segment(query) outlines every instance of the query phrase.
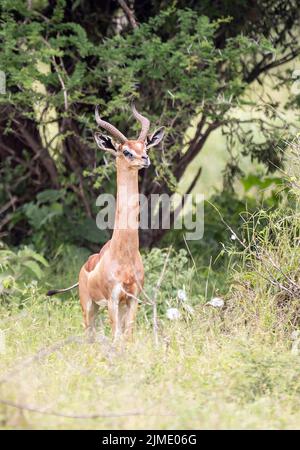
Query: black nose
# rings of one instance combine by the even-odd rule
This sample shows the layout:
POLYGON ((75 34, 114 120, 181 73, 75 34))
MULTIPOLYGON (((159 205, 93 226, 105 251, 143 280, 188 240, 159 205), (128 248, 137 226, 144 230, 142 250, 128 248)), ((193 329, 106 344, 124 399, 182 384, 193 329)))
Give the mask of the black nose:
POLYGON ((144 162, 144 167, 149 167, 150 165, 150 161, 148 156, 143 156, 141 157, 144 162))

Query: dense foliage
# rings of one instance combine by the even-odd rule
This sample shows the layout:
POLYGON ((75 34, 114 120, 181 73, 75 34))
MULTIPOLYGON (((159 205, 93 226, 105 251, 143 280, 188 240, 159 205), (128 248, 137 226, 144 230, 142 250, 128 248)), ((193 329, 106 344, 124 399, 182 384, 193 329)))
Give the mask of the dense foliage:
POLYGON ((211 266, 205 269, 190 257, 187 250, 161 249, 155 248, 144 255, 146 274, 145 290, 141 296, 134 343, 113 347, 109 338, 109 323, 107 310, 98 314, 97 339, 93 344, 87 342, 81 330, 82 317, 77 295, 73 292, 49 298, 44 295, 47 287, 71 282, 87 255, 86 250, 67 246, 57 253, 49 269, 45 258, 28 248, 14 252, 4 247, 0 253, 0 353, 0 427, 7 429, 59 428, 90 429, 142 428, 175 429, 189 428, 246 429, 284 429, 299 428, 299 353, 300 349, 299 316, 299 162, 300 145, 296 141, 291 149, 290 170, 285 179, 288 190, 277 210, 261 210, 254 214, 243 214, 245 225, 229 230, 235 238, 224 250, 233 258, 225 276, 213 274, 211 266), (231 287, 225 286, 230 278, 231 287))
POLYGON ((299 0, 235 0, 231 1, 191 0, 94 1, 88 0, 2 0, 0 6, 0 413, 0 428, 151 428, 155 429, 230 428, 299 428, 300 285, 299 281, 300 201, 300 142, 295 133, 299 116, 300 89, 293 63, 299 55, 299 0), (165 125, 167 135, 161 148, 151 151, 151 168, 140 172, 140 187, 143 194, 192 191, 205 168, 197 167, 199 152, 214 165, 220 136, 226 138, 229 160, 223 175, 224 189, 216 191, 205 202, 204 240, 186 241, 183 230, 150 230, 141 234, 141 242, 151 249, 141 249, 145 270, 145 285, 140 295, 134 342, 112 343, 107 308, 99 309, 94 343, 88 341, 82 327, 82 315, 77 288, 48 298, 47 290, 73 285, 89 254, 109 238, 109 232, 100 232, 95 225, 97 194, 115 192, 115 162, 96 149, 93 136, 95 130, 94 107, 99 103, 101 114, 131 138, 139 129, 129 112, 131 100, 151 119, 152 127, 165 125), (272 93, 282 88, 286 94, 279 106, 272 93), (249 167, 254 162, 247 174, 243 172, 242 156, 249 167), (264 95, 252 95, 260 82, 264 95))
MULTIPOLYGON (((245 130, 240 118, 231 113, 235 106, 246 101, 244 95, 247 86, 299 55, 297 28, 299 21, 297 1, 276 2, 262 1, 255 3, 246 1, 224 2, 164 2, 153 1, 135 2, 134 9, 138 25, 134 27, 116 1, 96 4, 92 2, 42 1, 1 1, 0 68, 6 75, 6 95, 0 95, 0 143, 1 169, 0 200, 3 205, 1 225, 10 243, 17 244, 37 230, 57 231, 57 243, 61 242, 64 225, 73 231, 75 222, 79 228, 64 239, 86 245, 105 239, 94 227, 95 200, 97 193, 114 191, 113 164, 97 151, 93 141, 94 120, 93 113, 95 105, 99 103, 103 115, 118 126, 124 133, 137 131, 137 126, 128 114, 130 100, 135 99, 140 109, 151 118, 153 125, 164 124, 168 129, 162 151, 151 151, 152 169, 141 174, 141 191, 147 195, 172 191, 190 163, 201 150, 212 132, 220 127, 227 136, 229 151, 238 139, 242 144, 243 153, 263 162, 271 172, 281 163, 282 157, 276 146, 277 140, 290 134, 287 124, 274 122, 276 104, 252 105, 254 109, 265 109, 270 121, 263 121, 253 118, 262 133, 259 142, 254 139, 253 128, 245 130)), ((164 230, 150 230, 142 234, 142 244, 151 245, 162 237, 164 230)), ((229 186, 235 175, 239 175, 238 161, 233 157, 228 166, 226 179, 229 186)), ((279 84, 292 83, 291 75, 281 70, 277 78, 279 84)), ((200 174, 199 170, 187 191, 192 189, 200 174)), ((298 97, 294 95, 290 106, 297 106, 298 97)))

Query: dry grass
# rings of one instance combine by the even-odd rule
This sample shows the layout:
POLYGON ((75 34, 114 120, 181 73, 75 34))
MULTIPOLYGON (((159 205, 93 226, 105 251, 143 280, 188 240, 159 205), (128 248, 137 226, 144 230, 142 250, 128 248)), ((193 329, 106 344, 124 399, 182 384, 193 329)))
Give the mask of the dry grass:
POLYGON ((89 344, 84 341, 64 342, 67 337, 77 335, 82 326, 79 305, 69 300, 62 304, 49 302, 33 295, 22 316, 18 316, 16 311, 12 312, 14 319, 2 323, 6 336, 6 353, 1 355, 0 372, 0 399, 41 411, 35 412, 2 404, 0 411, 2 428, 85 428, 132 429, 227 428, 298 428, 300 423, 299 401, 300 397, 299 356, 291 350, 291 340, 265 334, 257 329, 252 336, 245 327, 235 325, 232 317, 211 308, 199 305, 191 322, 163 323, 158 347, 154 345, 152 331, 141 322, 138 326, 135 341, 126 347, 113 348, 108 340, 89 344), (72 418, 63 416, 78 415, 82 418, 72 418), (90 415, 100 416, 91 420, 90 415))
MULTIPOLYGON (((158 344, 154 342, 151 318, 146 306, 141 306, 134 343, 114 348, 100 333, 97 343, 87 344, 82 333, 81 312, 76 293, 59 299, 44 297, 45 287, 32 284, 0 304, 0 328, 6 339, 5 351, 0 354, 0 421, 2 429, 24 428, 169 429, 296 429, 300 427, 300 387, 299 278, 299 175, 294 173, 290 180, 291 194, 281 208, 272 213, 259 212, 245 228, 244 235, 248 237, 240 246, 239 267, 233 265, 228 273, 234 283, 226 296, 224 309, 207 306, 206 283, 201 276, 202 267, 197 273, 186 267, 186 256, 182 253, 173 254, 157 294, 159 319, 158 344), (182 320, 171 322, 165 318, 165 305, 174 306, 178 289, 184 286, 194 306, 193 318, 182 313, 182 320)), ((166 252, 156 250, 144 257, 147 269, 146 286, 147 295, 152 298, 164 264, 166 252)), ((67 271, 65 262, 57 265, 56 286, 67 285, 73 281, 80 259, 70 258, 67 271)), ((107 317, 104 313, 104 326, 107 332, 107 317)), ((236 254, 232 262, 237 263, 236 254)))

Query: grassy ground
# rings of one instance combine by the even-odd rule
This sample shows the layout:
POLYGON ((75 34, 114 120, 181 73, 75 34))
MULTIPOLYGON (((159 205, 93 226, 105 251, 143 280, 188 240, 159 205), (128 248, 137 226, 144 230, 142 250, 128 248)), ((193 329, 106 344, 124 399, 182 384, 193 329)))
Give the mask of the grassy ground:
MULTIPOLYGON (((196 259, 196 268, 182 251, 172 255, 157 296, 160 316, 159 343, 154 345, 150 307, 140 306, 134 342, 125 346, 113 347, 110 342, 106 311, 102 313, 102 324, 98 324, 98 340, 93 344, 87 343, 83 334, 81 310, 76 292, 61 297, 47 298, 44 294, 48 288, 68 286, 75 281, 80 266, 87 256, 86 250, 64 249, 57 254, 66 252, 66 259, 60 256, 51 263, 47 274, 37 283, 29 282, 24 288, 22 271, 29 268, 38 272, 36 267, 21 254, 10 256, 12 266, 19 268, 12 276, 12 281, 1 274, 0 331, 0 427, 6 429, 16 428, 35 429, 59 428, 132 429, 295 429, 300 427, 300 395, 299 268, 300 248, 299 229, 300 211, 295 198, 287 198, 285 203, 273 213, 269 211, 257 214, 256 225, 248 228, 248 244, 238 268, 233 255, 230 269, 221 266, 218 274, 196 259), (181 310, 181 319, 173 322, 166 319, 165 308, 175 306, 181 310), (194 309, 191 315, 178 301, 178 289, 184 289, 189 303, 194 309), (205 304, 216 294, 224 298, 225 308, 216 308, 205 304), (101 333, 103 325, 107 338, 101 333)), ((144 256, 146 268, 146 293, 152 299, 167 252, 156 249, 144 256)), ((299 163, 300 151, 291 162, 293 176, 288 182, 299 200, 299 163)), ((1 269, 5 259, 0 253, 1 269)))
MULTIPOLYGON (((0 308, 1 326, 6 338, 5 350, 0 356, 0 400, 18 404, 19 408, 0 403, 1 428, 43 428, 174 429, 195 429, 299 428, 300 422, 300 360, 289 333, 273 327, 270 303, 261 302, 261 306, 253 298, 253 308, 264 308, 260 316, 256 314, 257 319, 247 324, 245 312, 229 305, 243 301, 243 289, 238 296, 231 290, 225 299, 225 310, 205 305, 205 283, 200 283, 199 298, 194 297, 194 314, 192 319, 170 322, 161 314, 159 345, 154 346, 151 322, 144 321, 144 306, 141 306, 134 343, 116 348, 99 333, 99 341, 89 345, 83 338, 81 311, 76 293, 64 296, 63 300, 45 297, 43 287, 31 286, 19 301, 8 308, 2 303, 0 308), (40 412, 26 410, 32 408, 40 412), (94 414, 98 417, 90 418, 94 414)), ((70 266, 55 276, 56 282, 73 279, 75 267, 85 255, 80 255, 70 266)), ((102 313, 103 323, 108 335, 106 313, 102 313)))

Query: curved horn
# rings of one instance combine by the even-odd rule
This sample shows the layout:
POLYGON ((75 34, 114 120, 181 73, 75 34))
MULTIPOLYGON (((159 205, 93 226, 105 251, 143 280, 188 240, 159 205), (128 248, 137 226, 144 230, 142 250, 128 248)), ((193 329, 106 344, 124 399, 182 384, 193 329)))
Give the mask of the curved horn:
POLYGON ((127 138, 115 127, 109 123, 101 119, 99 114, 98 107, 99 106, 96 106, 95 113, 95 118, 98 125, 103 128, 113 137, 120 142, 123 143, 127 141, 127 138))
POLYGON ((141 123, 142 127, 138 140, 146 141, 144 140, 146 140, 150 125, 150 120, 140 114, 136 109, 134 103, 133 105, 133 102, 131 106, 134 117, 141 123))

